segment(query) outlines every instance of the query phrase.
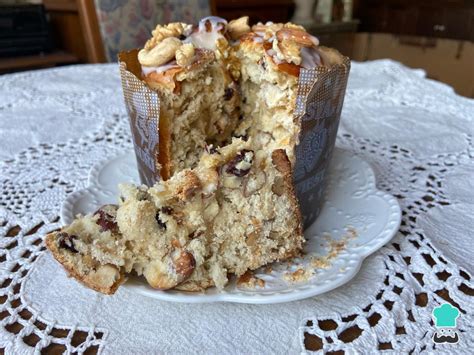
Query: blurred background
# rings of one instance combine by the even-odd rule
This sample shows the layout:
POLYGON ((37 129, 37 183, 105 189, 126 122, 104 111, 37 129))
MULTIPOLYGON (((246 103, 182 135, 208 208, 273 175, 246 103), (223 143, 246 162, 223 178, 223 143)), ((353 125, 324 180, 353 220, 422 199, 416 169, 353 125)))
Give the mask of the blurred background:
POLYGON ((318 37, 323 45, 334 47, 354 60, 363 61, 385 58, 391 58, 413 68, 423 68, 430 78, 450 84, 460 95, 474 97, 474 0, 234 0, 0 0, 0 73, 4 73, 78 63, 91 63, 114 62, 119 51, 143 46, 155 24, 173 21, 197 22, 200 18, 211 14, 230 19, 248 15, 251 23, 271 21, 278 22, 292 21, 305 26, 310 32, 318 37))

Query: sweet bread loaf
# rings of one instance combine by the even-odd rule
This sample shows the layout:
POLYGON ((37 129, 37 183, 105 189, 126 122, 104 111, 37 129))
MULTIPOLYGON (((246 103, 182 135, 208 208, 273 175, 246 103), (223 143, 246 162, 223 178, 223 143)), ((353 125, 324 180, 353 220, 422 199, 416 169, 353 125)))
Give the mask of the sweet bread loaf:
POLYGON ((319 46, 318 40, 299 26, 292 24, 258 24, 250 28, 245 17, 229 22, 212 16, 202 20, 198 26, 176 23, 156 27, 152 37, 138 54, 143 80, 160 96, 160 137, 158 158, 162 180, 151 187, 122 185, 119 206, 104 206, 93 214, 80 217, 60 231, 49 234, 45 242, 55 257, 72 275, 91 288, 107 294, 113 293, 131 271, 143 276, 151 286, 160 289, 174 288, 189 291, 198 291, 213 286, 224 288, 231 274, 238 276, 269 263, 300 255, 304 242, 300 212, 293 185, 292 172, 295 162, 295 147, 298 143, 302 123, 294 116, 300 69, 324 65, 329 66, 342 62, 342 56, 336 52, 319 46))

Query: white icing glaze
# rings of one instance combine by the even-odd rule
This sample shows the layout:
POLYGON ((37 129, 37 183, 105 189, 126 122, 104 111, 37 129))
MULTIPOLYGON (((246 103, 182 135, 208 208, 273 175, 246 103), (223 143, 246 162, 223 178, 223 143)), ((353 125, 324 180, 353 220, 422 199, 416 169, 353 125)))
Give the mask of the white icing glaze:
POLYGON ((199 32, 206 32, 205 24, 208 20, 209 21, 212 27, 212 31, 218 31, 224 29, 227 25, 227 21, 224 19, 220 17, 214 16, 209 16, 200 20, 199 25, 199 32))
POLYGON ((275 64, 280 64, 284 62, 278 58, 277 53, 274 49, 268 49, 266 52, 267 55, 271 57, 272 57, 272 59, 275 64))
POLYGON ((309 37, 312 42, 313 42, 314 46, 318 46, 319 44, 319 39, 316 37, 312 35, 308 34, 309 37))
POLYGON ((216 44, 217 40, 224 37, 220 33, 215 31, 209 32, 196 32, 192 34, 182 42, 185 43, 191 43, 197 48, 202 48, 212 50, 216 50, 216 44))
POLYGON ((303 47, 305 48, 302 48, 300 53, 302 58, 301 67, 305 68, 306 69, 312 69, 321 65, 321 59, 319 54, 316 48, 309 48, 303 47))
POLYGON ((216 43, 218 39, 223 38, 222 31, 223 33, 228 22, 224 19, 219 17, 214 16, 210 16, 202 19, 199 23, 198 31, 193 33, 187 38, 182 43, 192 43, 195 47, 207 49, 212 50, 216 50, 216 43), (209 22, 211 25, 211 30, 209 33, 206 28, 206 22, 209 22))
POLYGON ((161 73, 170 69, 179 67, 176 62, 175 60, 172 61, 166 64, 160 66, 156 66, 152 67, 142 66, 142 72, 145 76, 153 72, 160 73, 161 73))

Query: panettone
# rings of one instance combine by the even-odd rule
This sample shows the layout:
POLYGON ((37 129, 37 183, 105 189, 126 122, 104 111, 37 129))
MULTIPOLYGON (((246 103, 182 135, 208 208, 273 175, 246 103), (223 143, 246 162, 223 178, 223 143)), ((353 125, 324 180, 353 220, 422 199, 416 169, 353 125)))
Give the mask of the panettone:
POLYGON ((143 275, 151 286, 160 289, 200 290, 213 286, 224 288, 230 274, 239 275, 267 264, 300 255, 304 242, 300 213, 292 179, 292 172, 301 126, 294 116, 300 69, 334 65, 342 62, 342 56, 335 51, 320 47, 318 41, 301 27, 293 24, 258 24, 250 28, 245 17, 228 22, 221 18, 212 17, 201 20, 198 26, 176 23, 156 27, 152 37, 138 54, 143 80, 160 96, 159 157, 161 180, 152 187, 122 185, 119 206, 107 205, 92 214, 77 218, 71 225, 47 236, 47 245, 57 260, 76 278, 95 290, 112 294, 131 272, 143 275))

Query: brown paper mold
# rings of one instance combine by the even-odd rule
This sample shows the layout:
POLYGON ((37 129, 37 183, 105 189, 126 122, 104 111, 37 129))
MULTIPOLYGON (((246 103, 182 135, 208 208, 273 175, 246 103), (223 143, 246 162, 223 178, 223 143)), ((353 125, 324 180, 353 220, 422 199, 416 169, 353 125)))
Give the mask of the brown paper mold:
MULTIPOLYGON (((294 115, 301 125, 299 141, 295 151, 296 162, 293 168, 293 177, 305 228, 312 224, 320 212, 326 180, 327 170, 334 148, 350 67, 350 60, 331 48, 319 47, 320 55, 325 65, 312 69, 300 69, 298 83, 298 93, 294 115)), ((125 102, 128 113, 141 183, 152 186, 158 179, 170 177, 170 169, 166 166, 169 159, 169 120, 163 114, 160 104, 160 95, 149 87, 141 79, 141 67, 137 59, 137 49, 119 54, 121 78, 125 102)))

